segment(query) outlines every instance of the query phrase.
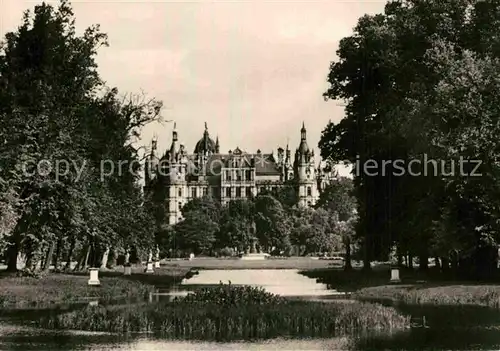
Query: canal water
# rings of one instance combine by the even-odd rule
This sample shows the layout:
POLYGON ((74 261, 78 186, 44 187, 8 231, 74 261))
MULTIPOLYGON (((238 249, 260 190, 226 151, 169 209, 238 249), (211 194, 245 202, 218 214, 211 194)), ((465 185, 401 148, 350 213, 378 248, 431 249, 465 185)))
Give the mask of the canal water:
MULTIPOLYGON (((500 312, 488 308, 465 306, 460 307, 412 306, 397 306, 402 312, 412 316, 412 326, 410 330, 390 335, 376 334, 357 337, 345 337, 325 339, 280 339, 246 342, 221 343, 166 340, 151 334, 139 334, 122 336, 105 333, 95 333, 50 331, 16 326, 7 319, 0 320, 0 350, 230 350, 361 350, 365 351, 388 350, 500 350, 500 312)), ((338 298, 339 293, 300 274, 295 270, 205 270, 184 281, 170 291, 160 291, 155 299, 169 299, 173 296, 184 295, 200 287, 218 285, 221 281, 227 283, 260 286, 269 291, 283 296, 309 298, 323 300, 338 298)))

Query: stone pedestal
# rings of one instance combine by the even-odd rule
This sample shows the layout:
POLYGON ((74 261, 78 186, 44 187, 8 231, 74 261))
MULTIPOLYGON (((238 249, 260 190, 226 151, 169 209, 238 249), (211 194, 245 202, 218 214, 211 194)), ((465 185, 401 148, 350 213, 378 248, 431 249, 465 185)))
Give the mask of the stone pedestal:
POLYGON ((160 261, 155 261, 154 266, 154 268, 160 268, 160 261))
POLYGON ((399 269, 395 268, 391 269, 391 277, 390 282, 393 283, 399 283, 401 281, 399 275, 399 269))
POLYGON ((100 286, 100 282, 98 276, 99 269, 95 268, 92 268, 88 271, 90 271, 90 278, 88 281, 88 285, 100 286))
POLYGON ((131 266, 125 266, 124 269, 124 275, 131 275, 131 266))
POLYGON ((154 273, 153 264, 154 263, 150 261, 148 262, 147 263, 147 267, 145 272, 148 273, 154 273))
POLYGON ((191 253, 189 257, 189 260, 193 260, 195 256, 194 253, 191 253))

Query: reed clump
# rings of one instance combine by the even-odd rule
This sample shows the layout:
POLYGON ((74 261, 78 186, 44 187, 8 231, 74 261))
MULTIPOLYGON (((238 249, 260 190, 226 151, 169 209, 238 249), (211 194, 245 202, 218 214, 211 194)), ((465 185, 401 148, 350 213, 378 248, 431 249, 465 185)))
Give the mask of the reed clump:
POLYGON ((172 302, 162 302, 154 304, 142 304, 123 306, 90 306, 82 309, 39 319, 39 326, 52 329, 71 329, 125 333, 130 332, 156 332, 167 338, 182 339, 223 340, 272 338, 280 336, 301 337, 328 337, 377 330, 385 330, 389 331, 403 329, 409 327, 409 318, 397 312, 394 308, 368 303, 328 303, 305 301, 291 301, 252 287, 237 287, 229 285, 223 285, 214 289, 204 289, 186 297, 172 302))

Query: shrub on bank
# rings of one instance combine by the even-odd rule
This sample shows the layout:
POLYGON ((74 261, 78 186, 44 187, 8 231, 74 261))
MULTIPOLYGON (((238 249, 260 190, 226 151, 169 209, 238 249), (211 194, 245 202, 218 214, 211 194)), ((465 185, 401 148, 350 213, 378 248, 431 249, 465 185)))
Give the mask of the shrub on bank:
POLYGON ((182 338, 212 340, 271 338, 281 336, 324 337, 376 330, 395 330, 409 327, 409 318, 398 313, 395 309, 375 304, 361 303, 328 303, 305 301, 291 301, 254 288, 229 286, 216 287, 211 293, 206 289, 173 302, 122 306, 91 306, 78 310, 57 315, 44 317, 38 321, 40 327, 54 329, 72 329, 92 331, 121 332, 156 332, 167 338, 182 338))

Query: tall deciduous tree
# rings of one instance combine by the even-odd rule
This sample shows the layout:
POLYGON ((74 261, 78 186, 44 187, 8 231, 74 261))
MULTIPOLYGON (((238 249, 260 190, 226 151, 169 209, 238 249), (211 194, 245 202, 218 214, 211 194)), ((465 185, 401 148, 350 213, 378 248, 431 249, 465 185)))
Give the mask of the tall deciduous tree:
POLYGON ((193 199, 185 205, 182 209, 183 220, 178 223, 174 226, 175 234, 175 250, 192 251, 196 254, 205 253, 211 253, 216 242, 216 235, 220 232, 221 204, 210 196, 205 197, 193 199))
POLYGON ((357 215, 357 203, 354 190, 354 183, 352 179, 345 177, 340 177, 332 181, 324 190, 321 194, 316 207, 325 210, 334 221, 334 231, 343 245, 345 250, 345 270, 352 269, 351 260, 351 251, 352 245, 356 242, 355 229, 358 220, 357 215))
POLYGON ((273 197, 268 195, 262 195, 255 198, 255 210, 256 234, 259 241, 266 251, 268 251, 273 247, 274 247, 281 251, 287 252, 291 249, 290 236, 291 223, 289 215, 284 209, 280 202, 273 197))
MULTIPOLYGON (((9 238, 9 270, 15 270, 18 253, 23 250, 31 263, 39 259, 35 257, 42 249, 46 270, 50 266, 53 255, 60 255, 62 243, 71 243, 69 259, 76 247, 87 247, 94 265, 98 260, 100 253, 113 244, 122 245, 129 241, 149 243, 149 235, 143 226, 133 226, 143 219, 141 194, 137 184, 138 152, 131 145, 143 125, 158 118, 162 103, 153 100, 145 101, 130 97, 125 99, 119 98, 117 89, 106 90, 97 72, 95 56, 99 47, 107 45, 105 34, 101 33, 98 26, 89 27, 82 36, 76 35, 73 13, 68 1, 62 1, 57 9, 45 3, 35 7, 33 14, 26 12, 21 25, 16 32, 7 33, 0 49, 0 135, 3 141, 0 146, 0 175, 9 190, 13 191, 15 201, 4 202, 13 205, 17 220, 9 238), (102 163, 113 164, 115 170, 103 178, 102 163), (137 165, 119 173, 117 165, 123 161, 137 165), (130 205, 138 221, 130 224, 130 205)), ((89 261, 88 253, 84 261, 84 267, 89 261)))
POLYGON ((354 34, 341 40, 338 52, 339 59, 331 64, 328 79, 330 87, 325 94, 326 98, 347 100, 346 117, 338 124, 329 124, 324 130, 320 144, 322 155, 338 161, 348 159, 355 163, 355 186, 360 219, 359 232, 364 238, 366 268, 372 258, 384 258, 394 243, 403 251, 420 256, 421 268, 426 269, 429 254, 441 255, 448 260, 451 251, 458 251, 462 258, 469 257, 477 269, 491 267, 492 250, 498 239, 496 200, 488 197, 496 192, 498 173, 493 160, 497 158, 498 144, 489 133, 496 133, 498 114, 491 99, 496 93, 495 73, 498 68, 499 38, 491 34, 500 30, 500 4, 495 0, 389 1, 383 14, 362 17, 358 22, 354 34), (484 176, 479 179, 457 174, 458 170, 449 174, 451 161, 457 162, 461 159, 482 159, 484 176), (375 160, 378 166, 375 175, 364 167, 368 160, 375 160), (421 161, 425 157, 438 161, 437 168, 421 161), (453 240, 446 244, 445 233, 455 233, 453 240), (403 161, 403 171, 394 165, 396 159, 403 161), (419 159, 420 165, 414 163, 410 174, 409 161, 419 159), (447 163, 446 175, 441 166, 442 161, 447 163), (485 256, 490 264, 481 261, 485 256), (451 213, 463 214, 455 217, 451 213))
POLYGON ((234 247, 241 253, 246 251, 254 243, 254 239, 256 239, 254 231, 254 205, 252 201, 242 200, 235 200, 230 202, 224 207, 220 225, 220 232, 218 235, 218 245, 220 248, 229 247, 233 248, 234 247))

